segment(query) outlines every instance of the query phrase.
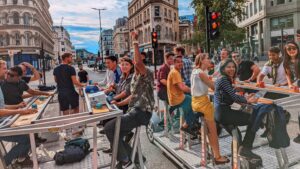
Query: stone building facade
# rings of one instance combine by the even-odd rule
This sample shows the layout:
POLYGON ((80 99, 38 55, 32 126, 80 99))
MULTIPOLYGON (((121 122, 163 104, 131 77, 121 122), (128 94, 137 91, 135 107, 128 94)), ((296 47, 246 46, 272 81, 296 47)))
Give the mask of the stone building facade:
POLYGON ((50 5, 47 0, 0 0, 0 58, 8 61, 10 66, 18 64, 24 61, 29 62, 35 66, 36 68, 40 69, 42 64, 40 56, 40 52, 42 44, 44 49, 45 57, 49 62, 54 57, 53 48, 54 50, 53 32, 52 28, 53 22, 49 10, 50 5))
POLYGON ((128 23, 128 19, 127 17, 123 17, 116 20, 116 24, 114 27, 113 38, 114 44, 113 42, 114 47, 114 51, 116 56, 119 57, 121 57, 125 55, 130 51, 129 46, 129 34, 128 23))
POLYGON ((245 6, 243 10, 245 14, 241 20, 235 19, 238 26, 246 29, 246 35, 247 39, 245 43, 246 44, 242 51, 245 52, 248 47, 252 56, 264 57, 261 59, 266 59, 268 49, 272 46, 277 46, 281 47, 281 37, 283 34, 283 46, 287 41, 296 40, 296 32, 300 27, 300 0, 250 0, 243 6, 245 6), (283 29, 283 31, 280 30, 283 29))
MULTIPOLYGON (((151 33, 154 29, 158 34, 158 52, 156 56, 158 65, 163 62, 163 56, 165 52, 173 51, 173 49, 179 41, 179 30, 178 7, 178 0, 132 0, 128 6, 129 19, 128 23, 130 32, 135 31, 139 33, 140 50, 147 52, 147 60, 153 60, 152 56, 151 33)), ((132 44, 130 38, 130 47, 132 53, 132 44)))
MULTIPOLYGON (((55 33, 54 38, 54 43, 55 41, 54 48, 54 52, 55 56, 60 56, 64 54, 65 53, 72 53, 72 44, 70 38, 70 36, 67 30, 62 26, 54 26, 53 29, 55 33)), ((55 58, 55 60, 59 60, 59 58, 55 58)))
POLYGON ((109 30, 104 30, 102 33, 102 50, 104 54, 104 56, 111 56, 115 55, 113 43, 113 30, 111 29, 107 29, 109 30))

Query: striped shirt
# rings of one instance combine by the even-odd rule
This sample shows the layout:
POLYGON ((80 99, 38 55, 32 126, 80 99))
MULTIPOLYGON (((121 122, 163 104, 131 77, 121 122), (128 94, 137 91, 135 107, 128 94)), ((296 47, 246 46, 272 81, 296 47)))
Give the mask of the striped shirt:
POLYGON ((236 91, 233 86, 229 78, 222 76, 215 82, 215 88, 214 99, 214 103, 215 107, 219 106, 220 105, 227 105, 229 106, 233 104, 234 102, 239 103, 247 103, 247 101, 245 97, 241 96, 236 94, 236 91))
POLYGON ((186 85, 189 86, 191 85, 190 78, 192 73, 193 67, 193 63, 186 55, 185 58, 184 56, 182 60, 183 62, 183 67, 181 73, 183 79, 186 85))

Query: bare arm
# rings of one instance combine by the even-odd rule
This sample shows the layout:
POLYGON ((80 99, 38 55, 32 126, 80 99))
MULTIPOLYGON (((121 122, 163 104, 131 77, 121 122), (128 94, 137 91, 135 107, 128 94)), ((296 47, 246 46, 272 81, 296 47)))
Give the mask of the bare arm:
POLYGON ((261 73, 258 75, 257 82, 258 83, 262 82, 265 76, 265 75, 261 73))
POLYGON ((75 86, 80 87, 84 87, 84 85, 80 83, 77 79, 75 75, 73 76, 71 76, 72 81, 75 86))
POLYGON ((165 79, 163 79, 159 81, 164 85, 167 86, 167 80, 165 79))
POLYGON ((191 91, 189 87, 187 86, 182 82, 176 84, 180 90, 181 90, 186 93, 190 93, 191 91))
POLYGON ((31 81, 35 81, 40 79, 40 73, 34 68, 31 69, 33 73, 33 75, 30 80, 31 81))
POLYGON ((20 109, 14 110, 4 109, 0 109, 0 117, 13 115, 19 114, 23 115, 28 114, 32 114, 37 112, 37 110, 35 109, 28 109, 24 110, 20 109))
POLYGON ((131 100, 132 96, 131 94, 130 96, 129 96, 125 99, 117 104, 119 106, 123 106, 128 105, 131 100))
POLYGON ((50 96, 54 94, 46 92, 30 89, 29 89, 26 91, 30 94, 35 96, 40 95, 50 96))
POLYGON ((208 78, 208 76, 204 73, 199 73, 199 76, 202 81, 210 88, 213 90, 215 90, 214 83, 213 81, 208 78))
POLYGON ((117 100, 125 98, 127 95, 125 91, 122 92, 114 97, 114 100, 117 100))
POLYGON ((147 74, 146 73, 146 68, 144 64, 140 54, 139 49, 138 43, 136 43, 138 40, 138 35, 134 32, 132 32, 132 39, 134 43, 133 42, 134 54, 134 60, 135 70, 139 73, 143 75, 147 74))
POLYGON ((252 81, 256 79, 260 72, 260 68, 256 65, 254 64, 251 68, 251 69, 253 72, 253 73, 250 79, 248 80, 252 81))

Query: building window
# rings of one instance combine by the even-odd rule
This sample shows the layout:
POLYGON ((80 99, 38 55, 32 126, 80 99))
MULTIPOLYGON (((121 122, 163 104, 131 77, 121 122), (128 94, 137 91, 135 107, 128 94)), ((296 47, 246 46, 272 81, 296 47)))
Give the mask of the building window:
POLYGON ((22 44, 21 43, 20 35, 21 34, 17 33, 15 35, 15 43, 17 46, 22 44))
POLYGON ((18 4, 18 0, 13 0, 13 4, 16 5, 14 4, 18 4))
POLYGON ((167 26, 166 28, 165 39, 169 39, 169 30, 167 26))
POLYGON ((25 13, 23 17, 24 23, 24 25, 29 25, 30 23, 30 15, 27 13, 25 13))
POLYGON ((176 42, 177 40, 177 32, 175 32, 175 38, 174 38, 176 42))
POLYGON ((169 32, 170 40, 173 41, 173 32, 171 28, 170 27, 169 32))
POLYGON ((177 21, 177 16, 175 12, 174 15, 174 21, 177 21))
POLYGON ((8 14, 6 12, 4 15, 4 20, 3 24, 8 24, 9 23, 8 14))
POLYGON ((160 6, 156 6, 154 7, 155 9, 155 15, 156 17, 160 16, 160 6))
POLYGON ((63 53, 65 50, 65 48, 60 49, 62 50, 63 53))
POLYGON ((0 35, 0 46, 4 46, 5 39, 3 35, 0 35))
POLYGON ((5 37, 6 43, 7 46, 10 45, 10 39, 9 34, 6 34, 6 39, 5 37))
POLYGON ((258 5, 259 7, 259 11, 263 10, 262 9, 262 4, 261 0, 259 0, 258 5))
POLYGON ((6 5, 7 4, 7 0, 3 0, 3 4, 6 5))
POLYGON ((164 16, 167 17, 167 10, 168 9, 164 8, 164 16))
POLYGON ((246 8, 246 19, 250 18, 249 17, 249 10, 247 6, 246 8))
POLYGON ((171 9, 170 11, 169 9, 169 18, 172 19, 171 9))
POLYGON ((249 8, 250 11, 250 17, 253 16, 253 4, 251 2, 249 7, 250 9, 249 8))
POLYGON ((271 30, 278 30, 282 28, 292 28, 294 27, 293 16, 294 15, 290 15, 286 16, 273 18, 272 17, 270 21, 271 23, 271 30))
POLYGON ((285 2, 285 0, 277 0, 277 5, 284 4, 285 2))
POLYGON ((157 25, 155 28, 157 33, 157 37, 159 41, 161 38, 161 26, 157 25))
POLYGON ((13 23, 15 24, 19 24, 19 14, 18 13, 14 13, 13 16, 13 23))
POLYGON ((25 33, 25 44, 26 46, 30 46, 30 34, 29 33, 25 33))
POLYGON ((29 0, 23 0, 23 4, 25 5, 29 5, 29 0))
POLYGON ((61 42, 61 45, 64 45, 64 42, 61 42))
POLYGON ((259 0, 254 0, 254 14, 256 14, 258 10, 257 9, 258 2, 257 4, 257 1, 259 0))

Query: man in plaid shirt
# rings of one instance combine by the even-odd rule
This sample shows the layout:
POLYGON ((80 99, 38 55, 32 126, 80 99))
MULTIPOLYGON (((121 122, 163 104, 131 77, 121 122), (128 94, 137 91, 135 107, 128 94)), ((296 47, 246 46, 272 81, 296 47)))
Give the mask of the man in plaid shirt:
POLYGON ((183 67, 181 71, 181 75, 186 85, 190 87, 191 85, 190 79, 193 67, 193 62, 186 56, 185 55, 185 49, 182 47, 176 47, 174 51, 174 53, 178 56, 182 56, 183 60, 182 58, 183 63, 183 67))

